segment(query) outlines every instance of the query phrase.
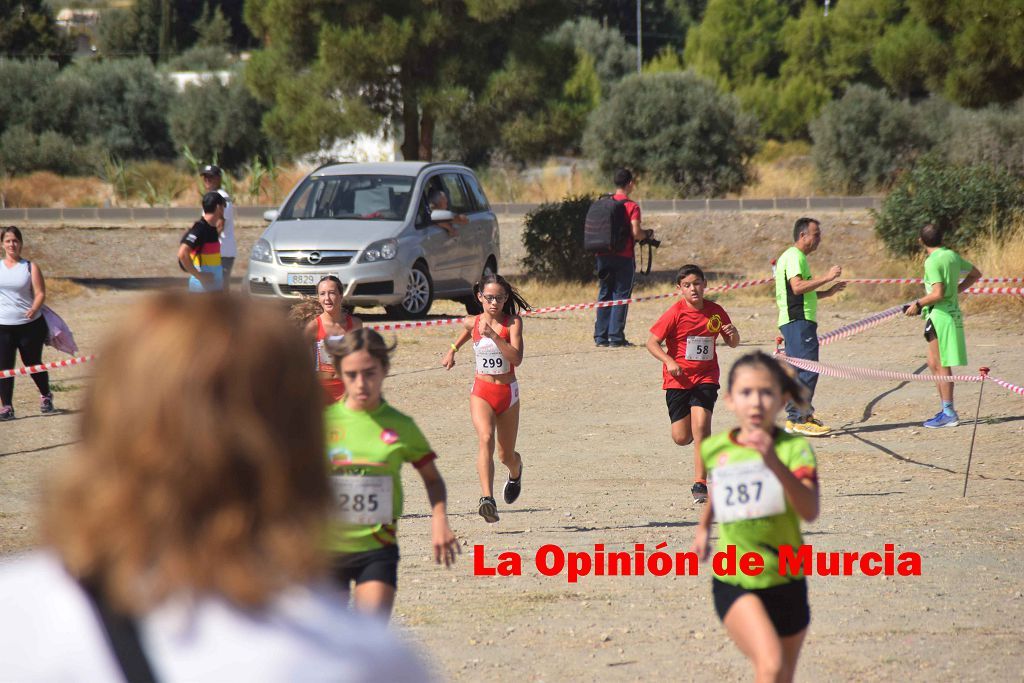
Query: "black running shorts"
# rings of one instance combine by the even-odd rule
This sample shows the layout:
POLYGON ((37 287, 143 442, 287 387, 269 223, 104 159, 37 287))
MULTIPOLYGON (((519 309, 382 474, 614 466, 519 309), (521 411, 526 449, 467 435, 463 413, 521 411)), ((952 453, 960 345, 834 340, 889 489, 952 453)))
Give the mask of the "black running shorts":
POLYGON ((698 406, 712 413, 717 400, 719 385, 713 384, 700 384, 690 389, 680 389, 670 388, 666 390, 666 401, 671 422, 675 423, 689 416, 692 407, 698 406))
POLYGON ((398 545, 391 545, 378 549, 359 553, 335 555, 332 561, 332 575, 336 582, 346 591, 350 589, 350 583, 354 581, 356 585, 369 581, 381 581, 397 589, 397 568, 400 557, 398 545))
POLYGON ((763 589, 748 589, 723 582, 713 577, 713 596, 716 610, 720 620, 724 621, 726 615, 735 601, 747 593, 753 594, 760 599, 768 616, 780 637, 792 636, 805 629, 810 624, 810 609, 808 599, 807 584, 805 579, 798 579, 781 585, 763 589))
POLYGON ((937 338, 937 334, 934 327, 932 320, 928 319, 925 326, 924 331, 924 336, 925 340, 929 343, 937 338))

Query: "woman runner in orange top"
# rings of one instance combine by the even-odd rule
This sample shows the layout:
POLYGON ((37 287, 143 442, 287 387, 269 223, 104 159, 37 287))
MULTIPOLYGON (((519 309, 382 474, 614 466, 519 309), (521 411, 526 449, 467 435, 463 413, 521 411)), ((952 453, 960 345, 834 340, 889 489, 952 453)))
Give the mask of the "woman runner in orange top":
POLYGON ((476 316, 467 316, 463 322, 464 328, 443 358, 442 365, 449 370, 455 365, 455 353, 472 338, 476 359, 476 376, 470 399, 471 417, 479 439, 477 466, 482 492, 477 511, 489 524, 499 521, 493 490, 494 465, 493 458, 496 441, 499 460, 508 468, 508 477, 503 490, 505 504, 512 504, 520 495, 523 464, 520 454, 515 451, 519 421, 519 389, 514 368, 522 363, 523 355, 523 324, 518 312, 531 308, 520 294, 501 276, 489 273, 473 289, 484 311, 476 316))
POLYGON ((324 341, 327 337, 340 340, 346 333, 363 326, 362 321, 348 312, 343 306, 343 289, 341 281, 335 275, 327 275, 317 285, 317 305, 321 312, 306 323, 304 330, 307 337, 315 343, 317 374, 328 398, 328 403, 334 403, 341 399, 345 391, 345 385, 336 373, 332 356, 325 350, 324 341))

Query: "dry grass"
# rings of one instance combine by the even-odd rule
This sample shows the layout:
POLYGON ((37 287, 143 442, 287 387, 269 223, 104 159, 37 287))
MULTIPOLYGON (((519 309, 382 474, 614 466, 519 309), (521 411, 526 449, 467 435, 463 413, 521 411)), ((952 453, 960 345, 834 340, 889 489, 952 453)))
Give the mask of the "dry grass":
POLYGON ((174 165, 157 161, 130 162, 126 167, 127 175, 126 180, 127 200, 149 206, 168 206, 177 205, 183 201, 187 205, 197 203, 196 195, 202 191, 201 185, 190 174, 183 171, 174 165))
POLYGON ((85 287, 67 279, 59 278, 47 278, 46 283, 46 290, 47 300, 52 303, 55 300, 60 301, 80 296, 84 294, 88 291, 85 287))
MULTIPOLYGON (((197 178, 177 165, 156 161, 128 162, 125 168, 126 197, 115 197, 111 186, 97 178, 63 178, 47 171, 20 177, 0 179, 0 194, 6 207, 77 207, 102 206, 111 203, 121 206, 193 206, 203 189, 197 178)), ((495 165, 477 172, 493 203, 540 203, 558 201, 569 195, 586 194, 595 195, 612 190, 610 180, 585 163, 569 164, 553 159, 524 174, 514 167, 495 165)), ((813 168, 806 143, 777 143, 769 142, 754 161, 756 182, 741 193, 742 197, 789 197, 814 195, 813 168)), ((306 165, 277 165, 274 177, 264 174, 258 180, 246 171, 231 176, 229 185, 236 202, 243 205, 276 204, 311 170, 306 165)), ((677 191, 669 184, 641 176, 633 196, 640 200, 678 197, 677 191)))
POLYGON ((50 172, 35 172, 24 176, 0 178, 0 196, 3 208, 47 207, 66 208, 101 206, 111 194, 110 186, 93 177, 62 177, 50 172))
MULTIPOLYGON (((0 208, 65 208, 115 206, 128 207, 161 206, 196 206, 203 191, 203 186, 197 177, 173 164, 156 161, 142 161, 125 164, 125 188, 128 196, 116 196, 112 186, 96 177, 63 177, 50 172, 38 172, 16 177, 0 176, 0 208)), ((311 169, 302 165, 279 166, 274 178, 264 175, 260 180, 258 192, 253 192, 255 182, 247 173, 231 178, 231 187, 238 204, 278 204, 286 195, 311 169)))
MULTIPOLYGON (((990 236, 981 240, 963 255, 982 272, 983 277, 1001 277, 1024 276, 1024 215, 1017 219, 1008 235, 1001 240, 996 240, 990 236)), ((996 312, 1015 315, 1019 319, 1024 317, 1024 296, 996 295, 976 295, 967 297, 964 307, 966 312, 996 312)), ((977 286, 1001 286, 1024 287, 1024 283, 1002 284, 983 284, 977 286)))
POLYGON ((568 195, 587 194, 595 195, 609 190, 608 183, 591 170, 580 168, 576 163, 568 167, 550 159, 545 165, 525 175, 516 169, 503 166, 493 166, 479 171, 478 175, 492 202, 539 203, 558 201, 568 195))
POLYGON ((755 180, 737 196, 748 198, 806 197, 815 195, 815 169, 810 157, 810 145, 805 142, 780 143, 769 140, 753 161, 755 180))

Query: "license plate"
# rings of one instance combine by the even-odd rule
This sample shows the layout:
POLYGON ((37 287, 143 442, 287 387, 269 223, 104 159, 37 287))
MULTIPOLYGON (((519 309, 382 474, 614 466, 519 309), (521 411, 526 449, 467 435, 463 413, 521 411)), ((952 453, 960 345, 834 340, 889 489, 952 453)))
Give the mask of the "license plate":
POLYGON ((287 276, 287 284, 290 286, 305 286, 316 285, 325 277, 332 274, 330 273, 307 273, 301 274, 289 273, 287 276))

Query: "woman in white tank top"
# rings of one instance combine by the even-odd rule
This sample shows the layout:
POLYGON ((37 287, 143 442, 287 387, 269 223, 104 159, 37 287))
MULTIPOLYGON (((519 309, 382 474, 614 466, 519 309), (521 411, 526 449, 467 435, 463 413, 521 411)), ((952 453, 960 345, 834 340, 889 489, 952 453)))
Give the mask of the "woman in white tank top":
MULTIPOLYGON (((43 345, 48 335, 48 329, 41 310, 45 299, 45 283, 41 272, 37 265, 21 257, 23 240, 21 232, 16 226, 0 227, 0 244, 3 250, 3 259, 0 263, 0 370, 14 369, 16 357, 19 353, 25 367, 41 363, 43 345)), ((0 378, 0 421, 14 419, 13 396, 14 378, 0 378)), ((40 372, 31 375, 40 393, 40 409, 42 413, 50 413, 54 411, 47 372, 40 372)))

